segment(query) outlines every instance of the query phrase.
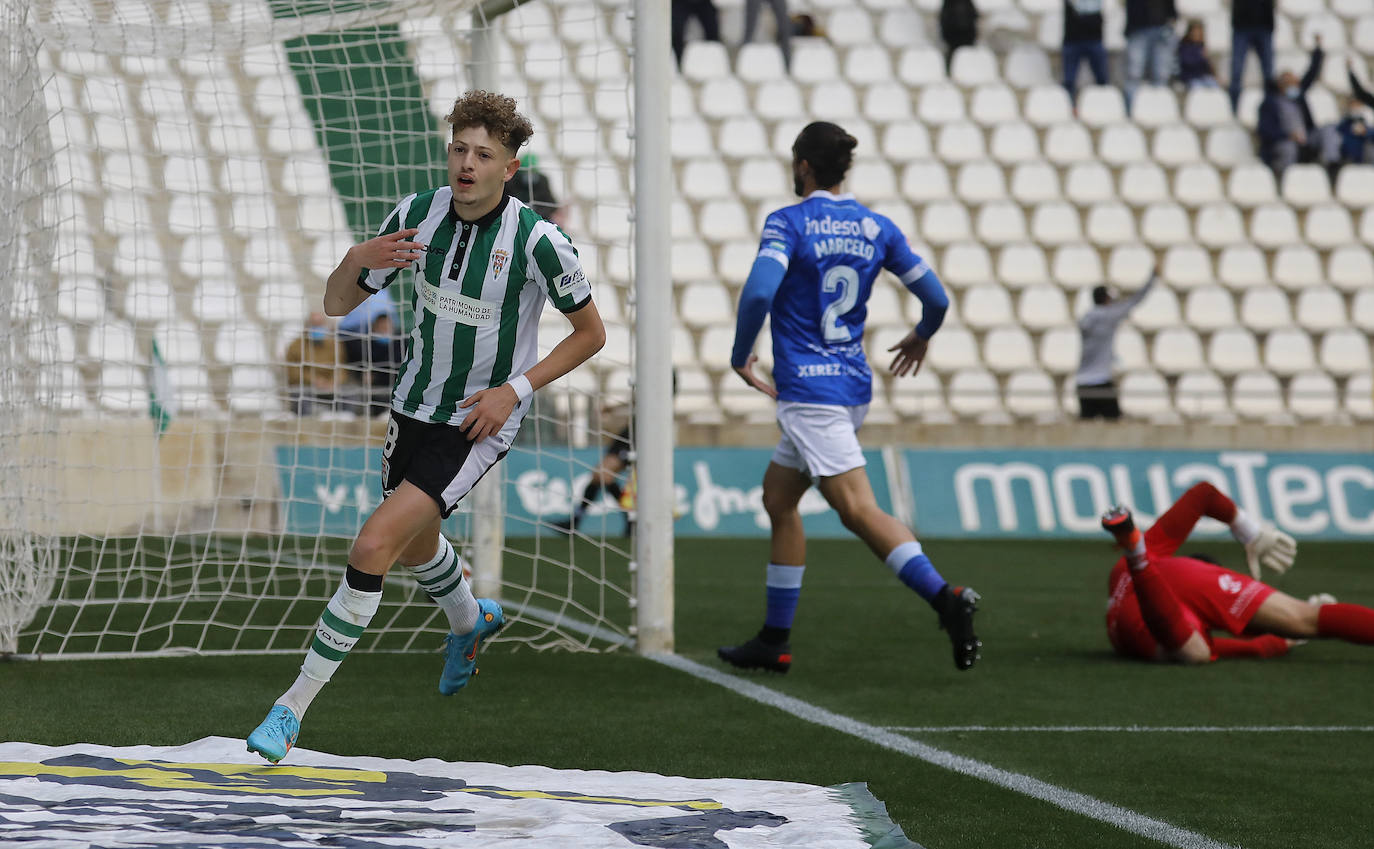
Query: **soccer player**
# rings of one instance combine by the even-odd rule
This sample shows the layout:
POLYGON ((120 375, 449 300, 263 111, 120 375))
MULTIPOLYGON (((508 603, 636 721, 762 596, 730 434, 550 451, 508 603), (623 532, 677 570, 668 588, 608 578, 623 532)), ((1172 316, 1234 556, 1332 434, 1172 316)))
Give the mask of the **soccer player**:
POLYGON ((1125 553, 1110 573, 1106 622, 1109 639, 1118 654, 1143 660, 1203 664, 1225 657, 1272 657, 1284 654, 1299 641, 1321 637, 1374 645, 1374 609, 1336 602, 1327 594, 1304 602, 1260 582, 1261 566, 1282 574, 1293 564, 1297 546, 1290 536, 1246 514, 1210 483, 1194 485, 1143 534, 1135 525, 1129 509, 1116 507, 1104 514, 1102 524, 1125 553), (1175 555, 1199 519, 1205 515, 1229 525, 1233 536, 1244 546, 1250 575, 1233 571, 1199 557, 1175 555), (1213 631, 1228 631, 1233 637, 1212 636, 1213 631))
POLYGON ((344 581, 328 603, 297 678, 247 740, 248 748, 277 763, 294 744, 306 709, 361 636, 380 604, 383 578, 398 561, 446 614, 450 628, 439 692, 449 696, 465 686, 475 670, 478 645, 502 627, 505 615, 495 600, 475 599, 453 546, 440 532, 441 521, 509 448, 530 405, 530 394, 584 362, 604 345, 605 330, 573 246, 557 228, 503 190, 519 166, 518 152, 534 131, 511 97, 471 90, 458 99, 446 119, 453 127, 447 158, 449 184, 404 198, 387 218, 377 237, 351 247, 328 279, 323 304, 330 315, 345 315, 370 295, 391 284, 403 268, 416 269, 413 308, 416 318, 392 398, 392 414, 382 452, 383 501, 362 526, 350 552, 344 581), (540 360, 535 335, 546 298, 568 317, 572 331, 540 360))
MULTIPOLYGON (((627 424, 619 433, 608 442, 601 460, 593 471, 571 515, 552 523, 553 527, 568 532, 576 531, 590 508, 605 490, 619 505, 623 498, 624 490, 620 482, 620 476, 629 466, 631 457, 630 428, 627 424)), ((628 536, 630 532, 630 520, 626 514, 624 530, 624 535, 628 536)))
POLYGON ((786 672, 791 665, 790 633, 805 571, 805 537, 798 504, 813 482, 849 529, 908 586, 933 607, 953 644, 955 665, 968 670, 979 656, 972 621, 978 595, 970 589, 952 587, 938 573, 909 528, 877 506, 857 434, 871 399, 871 373, 861 345, 869 295, 880 270, 889 269, 922 303, 922 321, 889 351, 896 352, 889 369, 898 377, 916 373, 948 307, 948 299, 936 275, 891 221, 837 191, 851 164, 856 140, 833 122, 814 122, 802 129, 792 146, 794 189, 802 202, 775 211, 765 220, 760 249, 741 294, 731 364, 746 384, 778 400, 777 418, 782 434, 763 479, 763 504, 771 526, 770 560, 766 573, 766 617, 759 634, 740 645, 719 648, 718 657, 736 666, 786 672), (764 319, 771 314, 775 387, 755 375, 753 348, 764 319))

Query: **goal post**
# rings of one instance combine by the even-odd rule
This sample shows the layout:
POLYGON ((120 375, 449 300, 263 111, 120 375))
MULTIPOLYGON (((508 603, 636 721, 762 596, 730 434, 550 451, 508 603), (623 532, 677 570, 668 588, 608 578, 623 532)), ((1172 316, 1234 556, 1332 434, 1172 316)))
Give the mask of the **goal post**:
MULTIPOLYGON (((397 199, 444 181, 442 116, 461 90, 481 86, 511 94, 536 125, 530 148, 560 202, 608 327, 608 345, 592 362, 540 392, 517 444, 444 527, 471 564, 478 593, 498 597, 515 617, 500 639, 535 648, 671 650, 672 644, 672 450, 667 119, 667 4, 644 0, 35 0, 0 0, 0 52, 8 81, 0 100, 0 453, 13 485, 0 493, 0 653, 51 658, 185 653, 294 653, 304 650, 321 607, 338 584, 352 536, 380 497, 377 466, 387 415, 364 384, 372 346, 389 344, 371 312, 362 330, 327 327, 343 344, 337 385, 293 387, 293 343, 311 340, 324 279, 351 243, 371 235, 397 199), (637 534, 621 536, 620 507, 603 495, 573 538, 550 527, 574 507, 603 450, 629 419, 638 470, 637 534)), ((427 650, 443 632, 442 614, 400 573, 391 579, 365 651, 427 650)), ((541 321, 543 351, 567 333, 567 323, 550 308, 541 321)), ((378 309, 408 330, 408 290, 378 309)))

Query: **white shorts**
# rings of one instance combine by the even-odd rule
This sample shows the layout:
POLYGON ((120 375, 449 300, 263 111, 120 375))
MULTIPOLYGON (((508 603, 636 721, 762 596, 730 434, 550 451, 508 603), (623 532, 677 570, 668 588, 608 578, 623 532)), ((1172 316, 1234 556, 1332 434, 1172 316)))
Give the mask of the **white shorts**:
POLYGON ((774 463, 808 473, 813 478, 834 476, 867 465, 857 435, 866 415, 869 405, 847 406, 780 401, 777 410, 777 421, 783 434, 772 457, 774 463))

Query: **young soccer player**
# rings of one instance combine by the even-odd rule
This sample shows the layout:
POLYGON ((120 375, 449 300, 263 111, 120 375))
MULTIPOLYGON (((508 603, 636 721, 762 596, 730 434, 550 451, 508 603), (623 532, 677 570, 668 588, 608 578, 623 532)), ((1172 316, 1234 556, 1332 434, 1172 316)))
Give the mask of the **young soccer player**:
POLYGON ((1374 610, 1359 605, 1334 603, 1327 595, 1302 602, 1259 581, 1262 566, 1282 574, 1293 564, 1297 545, 1290 536, 1247 515, 1210 483, 1194 485, 1143 534, 1135 525, 1129 509, 1116 507, 1104 514, 1102 524, 1125 552, 1109 577, 1108 636, 1118 654, 1143 660, 1200 664, 1226 657, 1273 657, 1287 653, 1296 640, 1327 638, 1374 645, 1374 610), (1250 577, 1196 557, 1174 555, 1203 515, 1228 524, 1234 537, 1244 545, 1250 577), (1211 636, 1213 631, 1228 631, 1233 637, 1211 636))
POLYGON ((476 482, 507 452, 530 405, 531 393, 582 364, 604 345, 605 331, 575 249, 557 228, 503 190, 519 166, 518 152, 534 131, 511 97, 471 90, 456 101, 449 115, 448 184, 404 198, 386 219, 379 236, 351 247, 327 281, 324 304, 329 315, 345 315, 370 295, 391 284, 402 269, 415 268, 414 322, 392 398, 392 415, 382 452, 383 501, 365 522, 352 547, 343 582, 326 607, 298 677, 247 740, 248 748, 277 763, 295 743, 306 709, 362 635, 381 600, 383 578, 398 561, 444 611, 451 629, 439 691, 449 696, 464 687, 475 670, 479 643, 502 627, 505 615, 495 600, 474 598, 455 550, 439 528, 476 482), (540 360, 535 335, 546 298, 568 317, 572 331, 540 360))
POLYGON ((813 482, 849 529, 908 586, 932 606, 953 644, 955 665, 968 670, 979 656, 972 621, 978 597, 971 589, 951 587, 938 573, 909 528, 877 506, 857 434, 871 399, 871 373, 861 346, 869 295, 880 270, 889 269, 922 303, 922 321, 895 346, 890 369, 898 377, 917 372, 949 303, 938 277, 891 221, 863 206, 851 195, 837 192, 852 162, 856 140, 833 122, 813 122, 800 131, 793 145, 794 190, 802 202, 775 211, 765 220, 760 249, 741 295, 731 364, 748 385, 778 400, 777 418, 782 435, 763 478, 763 501, 771 526, 770 560, 766 572, 766 617, 759 634, 740 645, 719 648, 718 657, 736 666, 786 672, 791 665, 790 633, 805 571, 805 537, 798 503, 813 482), (765 317, 770 315, 775 363, 772 386, 755 374, 753 348, 765 317))

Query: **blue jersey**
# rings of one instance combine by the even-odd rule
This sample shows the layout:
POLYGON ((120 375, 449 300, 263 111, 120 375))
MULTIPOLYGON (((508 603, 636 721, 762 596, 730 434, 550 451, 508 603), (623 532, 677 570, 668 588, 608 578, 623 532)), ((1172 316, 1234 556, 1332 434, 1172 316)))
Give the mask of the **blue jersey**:
POLYGON ((765 221, 758 258, 742 295, 732 364, 742 366, 752 348, 764 316, 754 314, 776 279, 775 289, 765 311, 771 314, 775 382, 780 400, 852 406, 871 402, 871 372, 862 347, 869 295, 881 269, 894 273, 923 303, 922 321, 916 330, 926 339, 936 331, 949 303, 940 282, 924 260, 911 250, 903 233, 887 218, 868 209, 850 195, 816 191, 801 202, 772 212, 765 221))

